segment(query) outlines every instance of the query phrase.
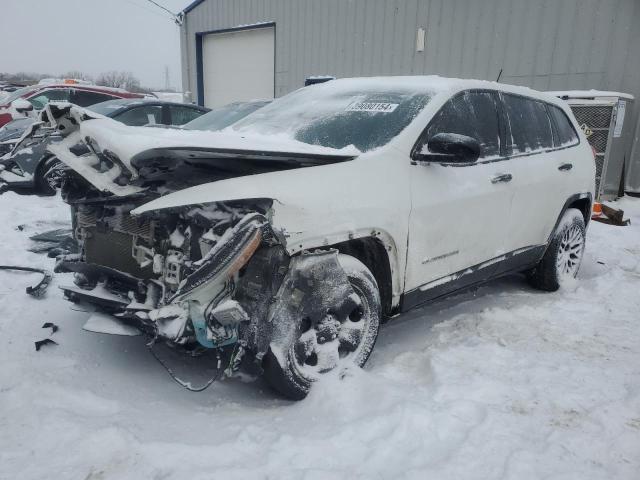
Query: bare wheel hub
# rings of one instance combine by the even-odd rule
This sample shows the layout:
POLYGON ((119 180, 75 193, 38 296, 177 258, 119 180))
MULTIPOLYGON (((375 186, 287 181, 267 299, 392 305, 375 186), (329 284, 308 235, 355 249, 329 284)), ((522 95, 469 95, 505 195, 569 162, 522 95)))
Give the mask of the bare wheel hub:
POLYGON ((315 322, 309 318, 304 318, 300 325, 299 336, 293 347, 293 359, 296 369, 306 377, 313 379, 333 369, 342 361, 347 361, 356 354, 362 346, 371 316, 370 308, 363 297, 357 294, 353 294, 346 298, 343 305, 336 309, 328 311, 321 319, 315 322))
POLYGON ((63 165, 59 162, 54 162, 53 164, 48 166, 48 170, 44 173, 44 178, 46 182, 52 189, 56 189, 60 184, 62 178, 64 174, 64 169, 63 165))

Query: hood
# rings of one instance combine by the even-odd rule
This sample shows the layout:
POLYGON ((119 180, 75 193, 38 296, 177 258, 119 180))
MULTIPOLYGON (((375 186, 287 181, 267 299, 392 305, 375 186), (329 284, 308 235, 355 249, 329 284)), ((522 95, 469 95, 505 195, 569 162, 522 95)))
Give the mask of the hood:
MULTIPOLYGON (((342 162, 352 159, 360 153, 355 147, 347 147, 339 150, 300 142, 283 135, 268 136, 237 133, 228 129, 221 132, 177 130, 127 126, 109 118, 97 116, 72 106, 65 112, 51 112, 56 124, 67 127, 61 134, 67 138, 62 142, 49 148, 52 153, 101 191, 118 196, 126 196, 144 191, 149 185, 167 182, 176 183, 180 176, 187 177, 192 170, 198 171, 202 181, 193 180, 196 184, 219 179, 342 162)), ((169 188, 173 191, 180 188, 169 188)))
POLYGON ((360 153, 355 147, 338 150, 304 143, 293 140, 286 136, 270 136, 246 134, 240 134, 227 130, 221 132, 201 131, 192 131, 176 129, 164 129, 126 126, 108 117, 81 122, 80 127, 81 138, 91 138, 100 150, 108 150, 117 156, 121 162, 135 173, 135 167, 131 161, 137 158, 146 158, 159 151, 195 151, 261 152, 265 154, 294 153, 300 156, 325 156, 352 157, 360 153))

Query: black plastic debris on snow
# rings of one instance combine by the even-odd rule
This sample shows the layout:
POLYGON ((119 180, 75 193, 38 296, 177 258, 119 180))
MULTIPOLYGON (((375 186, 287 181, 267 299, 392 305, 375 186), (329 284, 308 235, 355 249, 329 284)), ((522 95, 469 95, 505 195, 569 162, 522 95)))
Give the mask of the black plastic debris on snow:
MULTIPOLYGON (((45 345, 59 345, 54 341, 48 338, 46 339, 34 342, 36 351, 38 351, 45 345)), ((47 322, 42 325, 42 328, 50 328, 52 329, 51 336, 59 330, 59 327, 51 322, 47 322)))
POLYGON ((22 271, 29 272, 40 273, 44 276, 39 283, 33 286, 26 287, 26 293, 31 296, 38 298, 43 296, 52 280, 53 276, 49 271, 43 269, 28 267, 14 266, 4 265, 0 265, 0 270, 15 271, 22 271))
POLYGON ((46 339, 34 342, 36 351, 40 351, 41 348, 46 345, 58 345, 56 342, 48 338, 46 339))
POLYGON ((43 324, 41 328, 51 328, 52 330, 51 334, 52 334, 56 333, 59 329, 60 328, 56 325, 50 322, 47 322, 43 324))
POLYGON ((29 237, 32 241, 37 242, 35 246, 28 250, 35 253, 47 253, 49 257, 56 257, 60 255, 66 255, 79 252, 78 243, 74 240, 70 229, 56 229, 38 234, 29 237))

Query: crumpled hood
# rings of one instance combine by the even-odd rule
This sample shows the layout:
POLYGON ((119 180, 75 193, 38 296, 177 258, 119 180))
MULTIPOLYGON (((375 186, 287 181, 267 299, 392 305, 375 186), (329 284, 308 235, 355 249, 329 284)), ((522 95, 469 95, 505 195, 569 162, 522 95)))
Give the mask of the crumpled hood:
POLYGON ((131 160, 149 150, 168 149, 205 149, 296 153, 297 154, 322 155, 355 156, 361 153, 354 147, 349 147, 339 150, 296 141, 285 135, 273 136, 240 134, 228 129, 220 132, 165 129, 126 126, 112 119, 102 118, 83 122, 80 126, 80 131, 82 138, 91 137, 102 150, 107 149, 114 153, 125 165, 135 171, 131 164, 131 160))
POLYGON ((60 160, 96 187, 100 191, 120 196, 132 195, 144 191, 144 176, 147 171, 157 172, 165 168, 171 168, 177 163, 193 163, 229 172, 226 177, 241 176, 260 173, 266 169, 284 169, 348 161, 361 153, 353 145, 339 150, 296 141, 285 135, 270 135, 240 134, 228 128, 221 132, 195 131, 126 126, 114 120, 94 114, 78 107, 67 107, 51 114, 59 128, 66 125, 65 140, 49 148, 60 160), (78 144, 84 144, 84 148, 78 148, 78 144), (105 168, 105 156, 108 160, 105 168))

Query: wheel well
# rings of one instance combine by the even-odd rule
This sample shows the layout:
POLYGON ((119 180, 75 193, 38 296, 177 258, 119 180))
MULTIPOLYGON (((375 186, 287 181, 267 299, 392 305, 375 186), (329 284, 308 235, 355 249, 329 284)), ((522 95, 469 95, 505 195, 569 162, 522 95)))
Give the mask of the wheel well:
POLYGON ((386 249, 380 240, 370 237, 366 237, 347 241, 331 245, 330 248, 335 248, 341 253, 355 257, 365 265, 372 273, 378 285, 381 298, 382 312, 383 319, 389 318, 392 313, 392 280, 391 269, 388 255, 386 249))
POLYGON ((566 208, 575 208, 581 211, 584 217, 585 225, 588 224, 591 217, 591 209, 592 207, 590 198, 581 198, 583 199, 578 199, 569 204, 566 208))

